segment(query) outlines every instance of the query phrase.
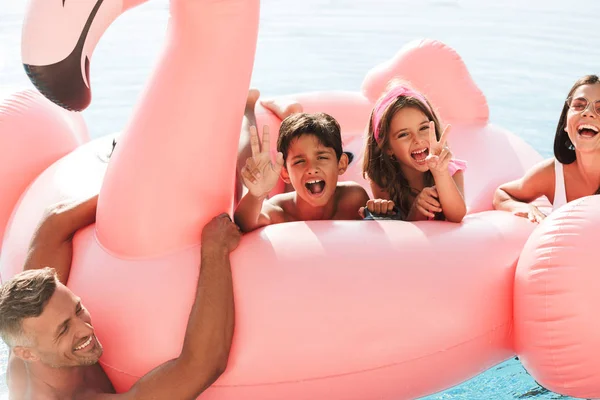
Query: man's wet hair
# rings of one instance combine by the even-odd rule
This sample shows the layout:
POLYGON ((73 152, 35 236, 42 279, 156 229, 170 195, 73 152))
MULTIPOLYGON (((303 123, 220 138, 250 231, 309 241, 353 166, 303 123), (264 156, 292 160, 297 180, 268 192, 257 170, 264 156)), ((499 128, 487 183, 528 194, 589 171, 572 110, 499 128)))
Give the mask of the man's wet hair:
POLYGON ((0 288, 0 336, 9 347, 31 345, 31 338, 27 338, 23 329, 22 322, 24 319, 37 317, 41 315, 46 305, 56 290, 58 283, 58 279, 54 269, 46 267, 42 269, 30 270, 22 272, 6 282, 0 288))

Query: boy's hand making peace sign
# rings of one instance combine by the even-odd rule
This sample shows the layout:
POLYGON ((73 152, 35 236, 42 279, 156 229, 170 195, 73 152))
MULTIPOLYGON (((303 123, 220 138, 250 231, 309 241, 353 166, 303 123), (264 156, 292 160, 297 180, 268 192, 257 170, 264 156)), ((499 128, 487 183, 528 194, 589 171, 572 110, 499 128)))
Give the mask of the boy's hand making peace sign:
POLYGON ((271 162, 270 147, 269 127, 265 125, 263 129, 262 146, 260 142, 256 126, 250 126, 250 137, 252 157, 247 158, 245 166, 241 169, 241 174, 243 182, 248 189, 251 195, 258 197, 266 196, 275 186, 279 178, 281 170, 284 164, 282 152, 277 153, 275 163, 271 162))

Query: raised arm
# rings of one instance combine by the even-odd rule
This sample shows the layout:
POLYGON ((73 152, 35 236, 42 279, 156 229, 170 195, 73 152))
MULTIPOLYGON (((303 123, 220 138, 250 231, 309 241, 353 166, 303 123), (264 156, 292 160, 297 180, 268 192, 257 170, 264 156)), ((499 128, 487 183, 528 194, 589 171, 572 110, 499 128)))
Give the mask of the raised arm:
POLYGON ((508 211, 520 216, 527 217, 531 220, 539 222, 546 216, 533 205, 529 203, 544 195, 553 201, 554 183, 554 159, 548 159, 537 164, 528 171, 522 178, 503 184, 496 190, 493 201, 494 208, 498 210, 508 211))
POLYGON ((76 201, 72 200, 57 204, 49 208, 40 222, 31 241, 24 267, 25 270, 42 268, 48 266, 54 268, 57 272, 60 280, 63 284, 67 283, 70 271, 72 258, 72 239, 76 232, 80 229, 95 222, 98 195, 82 201, 76 201))
POLYGON ((234 220, 244 232, 249 232, 253 230, 270 224, 276 222, 271 220, 282 212, 279 208, 265 201, 269 193, 275 186, 279 178, 281 170, 283 166, 283 154, 278 152, 275 162, 272 162, 270 152, 270 143, 269 130, 268 126, 264 126, 263 135, 262 150, 256 127, 252 126, 250 129, 250 140, 252 152, 252 156, 247 159, 246 164, 241 170, 240 174, 244 183, 248 189, 247 193, 240 201, 234 213, 234 220))
POLYGON ((466 214, 466 204, 464 198, 464 177, 462 171, 458 171, 452 176, 448 173, 446 167, 446 171, 438 176, 434 175, 439 202, 443 211, 447 221, 460 223, 466 214))
POLYGON ((98 400, 108 400, 176 399, 181 400, 194 399, 207 389, 225 370, 228 360, 234 329, 234 300, 229 255, 237 246, 241 235, 239 229, 225 213, 208 222, 203 231, 201 247, 201 265, 195 302, 191 310, 181 353, 178 357, 159 366, 144 376, 126 393, 118 395, 101 395, 92 397, 98 400))
MULTIPOLYGON (((458 171, 452 175, 449 170, 449 164, 453 158, 453 154, 447 144, 447 141, 451 131, 451 126, 447 125, 444 129, 438 141, 436 137, 435 122, 429 121, 429 138, 430 150, 426 160, 435 182, 435 189, 436 195, 434 199, 430 199, 428 203, 437 202, 444 214, 447 221, 458 223, 461 222, 466 213, 466 206, 464 198, 464 179, 462 171, 458 171)), ((432 214, 431 209, 427 211, 430 213, 429 218, 432 214)))

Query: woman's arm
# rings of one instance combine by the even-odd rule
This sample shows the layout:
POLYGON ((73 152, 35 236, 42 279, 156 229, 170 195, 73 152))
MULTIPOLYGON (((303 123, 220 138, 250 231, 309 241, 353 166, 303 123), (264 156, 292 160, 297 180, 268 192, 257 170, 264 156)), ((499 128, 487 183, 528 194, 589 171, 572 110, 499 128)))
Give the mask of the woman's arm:
POLYGON ((531 214, 537 220, 546 216, 537 209, 538 208, 529 203, 542 196, 547 196, 552 202, 554 195, 554 159, 549 159, 541 162, 530 169, 522 178, 503 184, 496 190, 493 201, 494 209, 507 211, 524 216, 531 214))

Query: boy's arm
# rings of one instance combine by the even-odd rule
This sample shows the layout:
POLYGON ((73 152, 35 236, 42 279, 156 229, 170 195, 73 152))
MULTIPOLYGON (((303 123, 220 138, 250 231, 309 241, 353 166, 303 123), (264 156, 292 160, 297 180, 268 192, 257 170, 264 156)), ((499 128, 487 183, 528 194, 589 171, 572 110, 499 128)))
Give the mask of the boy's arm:
POLYGON ((218 379, 226 368, 230 351, 234 329, 234 303, 232 279, 229 255, 237 246, 241 236, 238 228, 226 214, 222 214, 208 223, 202 234, 201 253, 201 265, 195 301, 191 310, 181 352, 177 358, 164 363, 142 377, 128 392, 121 394, 103 394, 87 396, 86 400, 126 400, 165 399, 192 400, 196 398, 218 379))
POLYGON ((267 205, 263 205, 268 195, 278 182, 284 164, 282 152, 278 152, 275 162, 272 162, 270 152, 270 139, 268 125, 263 128, 263 140, 261 146, 256 127, 250 126, 250 141, 252 153, 251 157, 247 158, 245 166, 241 168, 240 173, 241 178, 248 191, 241 199, 236 208, 234 215, 234 220, 244 232, 248 232, 275 222, 270 219, 271 211, 267 205))
POLYGON ((249 232, 262 227, 275 223, 283 222, 283 210, 278 206, 273 204, 269 201, 265 201, 266 196, 257 197, 248 192, 241 200, 236 208, 234 215, 234 221, 240 227, 243 232, 249 232))
POLYGON ((76 232, 80 229, 95 222, 98 196, 96 195, 83 201, 70 201, 57 204, 48 209, 34 233, 28 252, 24 267, 25 270, 43 268, 47 266, 54 268, 58 275, 59 279, 63 284, 67 283, 70 271, 72 258, 72 239, 76 232))

